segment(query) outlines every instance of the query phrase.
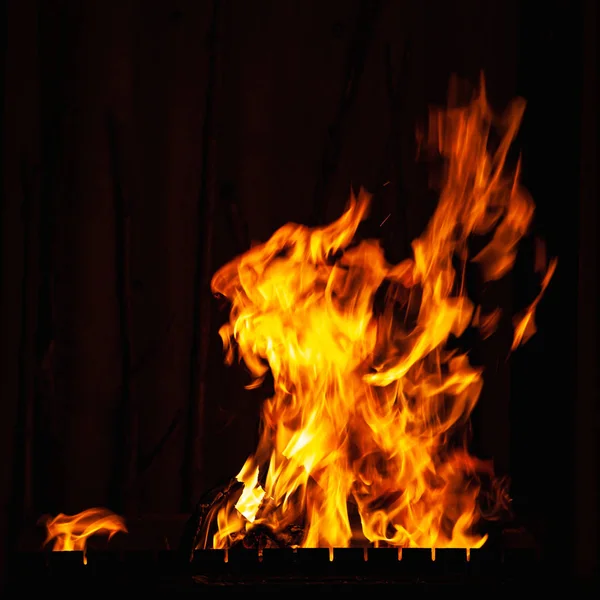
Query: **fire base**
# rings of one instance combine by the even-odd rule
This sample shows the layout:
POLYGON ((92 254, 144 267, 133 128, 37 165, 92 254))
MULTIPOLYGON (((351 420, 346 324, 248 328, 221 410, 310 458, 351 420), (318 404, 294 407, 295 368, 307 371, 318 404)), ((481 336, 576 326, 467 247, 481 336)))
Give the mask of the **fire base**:
POLYGON ((397 550, 389 548, 370 549, 344 548, 333 550, 332 554, 326 549, 265 549, 262 554, 249 550, 202 550, 195 553, 192 562, 176 551, 147 552, 88 552, 85 566, 81 552, 22 553, 15 557, 11 570, 10 589, 15 592, 43 592, 73 589, 96 591, 166 592, 170 595, 201 592, 214 595, 234 587, 265 590, 289 590, 309 586, 325 589, 347 590, 356 587, 375 586, 379 588, 404 590, 413 586, 448 586, 486 589, 499 586, 512 589, 537 589, 549 581, 536 552, 531 549, 513 549, 500 552, 482 549, 472 550, 468 561, 465 550, 437 550, 433 561, 431 550, 405 548, 399 561, 397 550))
MULTIPOLYGON (((233 478, 227 485, 210 491, 199 501, 194 512, 186 524, 182 537, 180 548, 183 553, 188 553, 191 560, 198 551, 213 549, 212 542, 216 529, 216 517, 219 509, 232 499, 235 500, 241 491, 243 485, 233 478)), ((286 549, 299 546, 302 540, 303 530, 300 524, 295 524, 276 534, 265 527, 258 526, 248 531, 244 538, 234 543, 231 550, 250 550, 262 552, 271 549, 286 549)), ((482 532, 488 536, 485 546, 486 550, 500 551, 505 548, 519 547, 536 548, 535 541, 527 535, 524 529, 508 529, 505 522, 497 521, 482 523, 482 532)), ((358 550, 373 547, 367 539, 354 540, 352 544, 358 550)), ((355 524, 360 529, 358 518, 355 524)))

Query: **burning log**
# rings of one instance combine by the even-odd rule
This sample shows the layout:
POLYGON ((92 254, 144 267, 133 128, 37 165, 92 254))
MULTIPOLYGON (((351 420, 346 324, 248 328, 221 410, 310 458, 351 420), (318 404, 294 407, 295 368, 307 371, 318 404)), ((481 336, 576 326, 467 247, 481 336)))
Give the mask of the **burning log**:
MULTIPOLYGON (((185 527, 180 546, 180 550, 192 558, 195 551, 212 548, 212 538, 216 532, 216 514, 227 504, 238 499, 242 492, 244 486, 236 479, 232 479, 227 485, 209 492, 201 499, 185 527)), ((238 548, 261 550, 268 548, 280 548, 296 546, 300 544, 304 529, 298 524, 292 524, 283 530, 276 532, 265 526, 259 526, 251 530, 249 534, 236 543, 231 547, 238 548)))
POLYGON ((211 536, 214 532, 216 513, 224 502, 228 500, 233 490, 241 490, 241 486, 236 479, 231 479, 227 485, 208 491, 200 500, 185 526, 180 545, 181 552, 192 558, 194 550, 209 548, 211 536))

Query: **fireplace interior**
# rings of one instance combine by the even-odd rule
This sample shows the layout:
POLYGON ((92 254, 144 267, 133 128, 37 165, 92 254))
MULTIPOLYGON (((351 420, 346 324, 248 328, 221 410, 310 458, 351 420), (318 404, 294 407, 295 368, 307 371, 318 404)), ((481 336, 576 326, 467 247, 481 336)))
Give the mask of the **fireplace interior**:
POLYGON ((65 0, 8 0, 4 30, 3 207, 0 257, 3 385, 0 581, 9 594, 73 590, 220 594, 233 590, 463 589, 536 591, 597 582, 597 247, 595 2, 552 0, 539 9, 524 0, 240 2, 232 0, 83 3, 65 0), (433 344, 446 324, 423 318, 427 301, 434 310, 456 308, 448 334, 433 344), (494 210, 510 216, 511 226, 495 238, 492 225, 494 210), (489 123, 497 136, 473 143, 475 123, 489 123), (315 338, 324 344, 311 377, 307 356, 315 338), (340 330, 349 334, 342 353, 325 346, 340 330), (486 279, 477 269, 492 255, 497 274, 486 279), (382 333, 386 315, 406 333, 382 333), (228 335, 239 352, 225 365, 228 335), (283 225, 285 240, 262 252, 283 225), (315 280, 300 295, 290 282, 303 286, 309 271, 315 280), (298 345, 269 345, 277 335, 289 342, 291 332, 298 345), (362 188, 369 192, 364 218, 354 218, 362 209, 362 188), (370 286, 368 320, 359 310, 370 286), (379 239, 386 267, 368 241, 379 239), (421 443, 389 451, 407 437, 421 443), (444 397, 443 408, 423 400, 433 395, 444 397), (418 357, 404 370, 401 358, 411 353, 418 357), (458 330, 465 309, 471 324, 458 330), (403 402, 404 410, 376 412, 403 402), (468 234, 486 229, 474 243, 468 234))

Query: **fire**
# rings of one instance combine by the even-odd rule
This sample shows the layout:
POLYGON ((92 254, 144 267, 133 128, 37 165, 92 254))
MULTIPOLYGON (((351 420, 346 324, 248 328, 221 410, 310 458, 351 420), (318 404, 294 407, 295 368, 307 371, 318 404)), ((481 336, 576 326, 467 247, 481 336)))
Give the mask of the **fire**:
MULTIPOLYGON (((230 320, 220 331, 229 364, 237 353, 254 378, 250 388, 261 384, 270 369, 275 393, 263 405, 260 442, 236 477, 243 485, 240 497, 229 499, 219 510, 213 548, 227 548, 260 526, 282 544, 310 547, 348 547, 354 539, 401 547, 481 547, 487 538, 474 528, 483 515, 480 505, 481 474, 492 476, 492 466, 469 455, 466 448, 466 426, 483 386, 482 370, 470 365, 467 354, 448 345, 471 325, 489 332, 497 323, 499 314, 483 316, 467 295, 463 271, 468 260, 477 263, 485 280, 500 279, 513 267, 519 240, 528 232, 534 211, 534 202, 519 183, 519 166, 511 173, 506 165, 508 150, 517 132, 526 103, 518 98, 500 119, 489 108, 483 83, 469 105, 431 111, 427 139, 421 140, 444 158, 445 174, 437 208, 423 234, 412 243, 412 257, 394 265, 387 262, 378 240, 355 241, 358 226, 367 215, 371 198, 365 190, 351 195, 346 212, 331 225, 312 229, 293 223, 282 226, 267 242, 252 248, 220 269, 213 277, 211 289, 231 302, 230 320), (468 242, 474 235, 487 242, 482 250, 470 257, 468 242), (490 151, 492 132, 499 134, 495 147, 490 151)), ((515 346, 531 331, 537 299, 516 327, 515 346)), ((554 269, 554 262, 544 275, 544 289, 554 269)))
POLYGON ((123 518, 107 509, 103 508, 92 508, 71 516, 60 513, 55 518, 49 517, 44 520, 47 533, 45 545, 54 540, 52 551, 84 551, 84 563, 88 563, 85 555, 87 540, 91 535, 108 535, 108 540, 117 532, 128 532, 123 518))

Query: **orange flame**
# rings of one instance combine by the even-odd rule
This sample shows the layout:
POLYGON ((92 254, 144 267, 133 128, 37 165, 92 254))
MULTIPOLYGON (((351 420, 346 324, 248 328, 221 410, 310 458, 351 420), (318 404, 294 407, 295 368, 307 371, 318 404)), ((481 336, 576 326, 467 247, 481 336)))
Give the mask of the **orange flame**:
POLYGON ((84 551, 84 564, 88 564, 85 555, 87 540, 90 536, 98 534, 107 535, 109 540, 117 532, 128 532, 123 518, 107 509, 103 508, 91 508, 72 516, 59 513, 55 518, 47 517, 44 521, 47 531, 45 545, 54 540, 52 551, 84 551))
POLYGON ((539 293, 530 305, 513 319, 514 329, 513 341, 511 349, 513 350, 530 339, 534 335, 537 330, 535 322, 535 311, 544 293, 547 288, 554 273, 557 265, 556 259, 552 259, 546 267, 546 259, 545 246, 539 240, 536 247, 536 272, 543 272, 540 289, 539 293))
POLYGON ((283 225, 265 244, 258 245, 221 268, 213 277, 212 290, 231 301, 230 321, 220 329, 228 364, 237 352, 255 379, 251 386, 259 386, 270 368, 274 382, 274 395, 263 405, 261 435, 257 451, 248 458, 237 478, 244 485, 240 496, 229 500, 218 512, 213 548, 227 548, 259 524, 287 543, 310 547, 344 547, 362 536, 372 543, 406 547, 480 547, 487 538, 473 530, 483 513, 478 504, 481 472, 491 473, 491 466, 468 455, 463 432, 483 386, 482 371, 470 365, 467 355, 448 348, 447 341, 464 333, 476 314, 464 286, 464 267, 469 259, 479 264, 485 280, 499 279, 513 266, 518 242, 529 228, 535 206, 518 181, 518 172, 508 176, 505 161, 524 111, 524 101, 516 100, 501 120, 491 112, 483 86, 468 106, 431 111, 428 141, 445 158, 445 177, 436 211, 424 233, 412 243, 413 257, 393 266, 387 262, 378 240, 353 242, 360 222, 366 217, 370 201, 369 193, 351 194, 348 208, 336 222, 315 230, 296 224, 283 225), (473 235, 488 236, 486 246, 471 259, 466 241, 473 235), (303 533, 299 543, 285 536, 295 524, 303 533), (489 151, 492 128, 501 134, 494 152, 489 151))

